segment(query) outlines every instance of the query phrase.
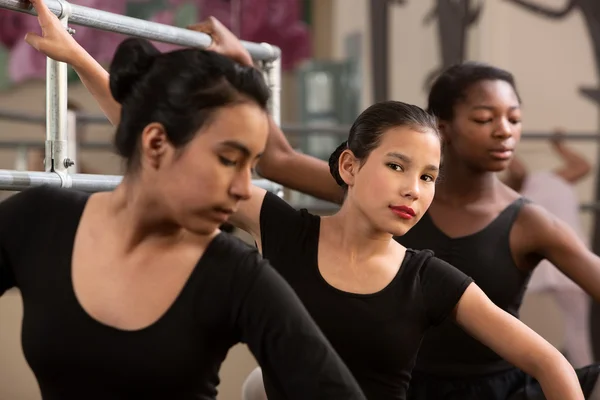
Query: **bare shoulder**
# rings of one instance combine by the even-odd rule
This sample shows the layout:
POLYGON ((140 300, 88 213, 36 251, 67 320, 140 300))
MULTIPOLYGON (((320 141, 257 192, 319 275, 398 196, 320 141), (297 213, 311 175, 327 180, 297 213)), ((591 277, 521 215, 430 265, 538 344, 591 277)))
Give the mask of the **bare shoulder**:
POLYGON ((511 247, 514 253, 530 259, 528 264, 536 265, 539 260, 544 254, 546 249, 566 240, 568 240, 570 230, 564 223, 540 205, 531 202, 524 204, 516 220, 511 232, 511 247))

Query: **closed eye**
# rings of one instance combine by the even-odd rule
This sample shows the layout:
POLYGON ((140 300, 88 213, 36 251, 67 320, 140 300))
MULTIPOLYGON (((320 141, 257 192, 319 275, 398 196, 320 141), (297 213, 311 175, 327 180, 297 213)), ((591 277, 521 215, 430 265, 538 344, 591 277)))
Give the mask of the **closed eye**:
POLYGON ((219 156, 219 159, 222 164, 229 167, 231 166, 235 166, 236 165, 236 161, 234 161, 222 156, 219 156))
POLYGON ((473 120, 475 123, 483 125, 484 124, 492 122, 494 120, 490 119, 483 120, 477 119, 473 119, 473 120))

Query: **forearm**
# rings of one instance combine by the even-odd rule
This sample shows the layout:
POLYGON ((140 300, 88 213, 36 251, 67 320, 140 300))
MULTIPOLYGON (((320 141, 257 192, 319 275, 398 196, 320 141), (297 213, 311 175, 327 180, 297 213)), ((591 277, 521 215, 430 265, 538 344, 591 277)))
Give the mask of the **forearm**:
POLYGON ((285 136, 273 121, 271 121, 270 133, 265 152, 257 167, 259 173, 265 178, 297 191, 306 193, 317 198, 341 204, 344 194, 342 189, 330 174, 328 163, 324 161, 308 155, 297 152, 290 146, 285 136))
POLYGON ((84 85, 96 100, 105 115, 113 125, 117 125, 120 120, 121 105, 113 99, 109 84, 109 73, 90 55, 86 52, 82 51, 75 60, 72 65, 84 85))
POLYGON ((535 367, 531 373, 537 380, 540 384, 547 400, 576 400, 585 399, 577 376, 573 368, 563 356, 555 349, 553 349, 554 354, 546 359, 539 365, 535 367))

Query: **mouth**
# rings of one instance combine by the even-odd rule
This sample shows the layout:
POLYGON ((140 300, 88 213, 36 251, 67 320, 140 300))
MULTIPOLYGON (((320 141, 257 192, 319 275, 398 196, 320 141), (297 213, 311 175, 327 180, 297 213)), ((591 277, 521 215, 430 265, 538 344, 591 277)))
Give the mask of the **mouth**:
POLYGON ((490 155, 494 158, 500 160, 507 160, 513 157, 513 149, 507 148, 498 148, 489 151, 490 155))
POLYGON ((214 213, 219 220, 226 221, 231 215, 235 213, 235 209, 231 208, 216 207, 214 208, 213 209, 214 213))
POLYGON ((394 214, 403 219, 410 219, 414 218, 416 214, 412 208, 405 206, 391 206, 389 207, 394 214))

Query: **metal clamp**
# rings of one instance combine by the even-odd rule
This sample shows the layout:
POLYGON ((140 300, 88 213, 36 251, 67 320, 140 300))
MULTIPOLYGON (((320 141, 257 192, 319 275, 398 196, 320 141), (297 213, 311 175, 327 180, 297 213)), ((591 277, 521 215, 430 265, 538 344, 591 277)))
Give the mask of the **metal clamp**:
POLYGON ((65 171, 53 171, 55 174, 59 176, 61 182, 60 187, 63 188, 71 188, 73 184, 73 182, 71 176, 65 171))

